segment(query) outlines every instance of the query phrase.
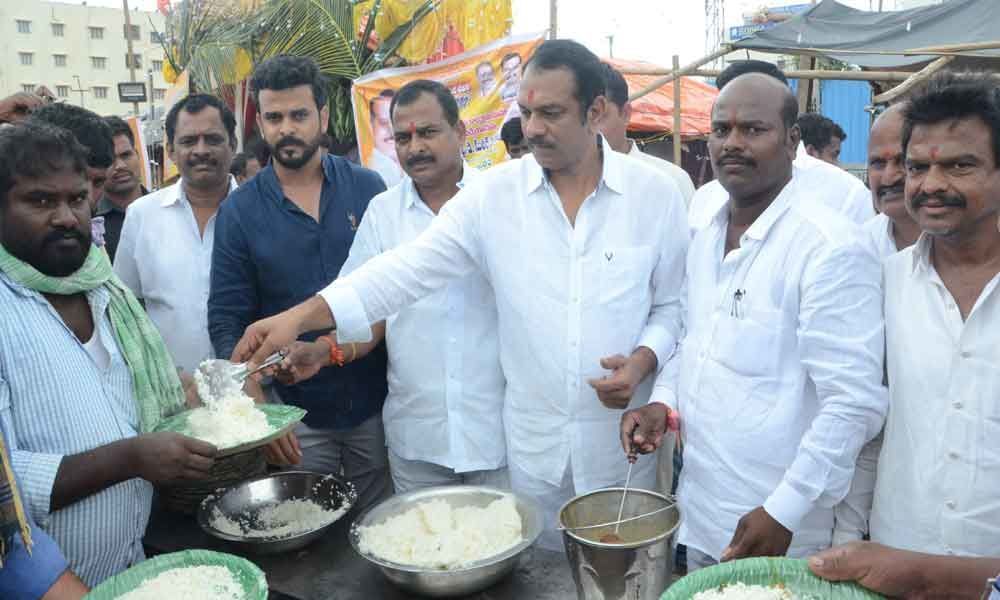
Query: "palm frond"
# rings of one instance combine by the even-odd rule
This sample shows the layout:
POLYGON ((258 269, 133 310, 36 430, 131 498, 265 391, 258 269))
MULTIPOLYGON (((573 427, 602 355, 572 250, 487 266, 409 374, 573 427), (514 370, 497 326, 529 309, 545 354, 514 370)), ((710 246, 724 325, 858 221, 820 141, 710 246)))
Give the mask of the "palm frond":
POLYGON ((353 42, 353 15, 351 2, 345 0, 271 0, 261 12, 260 17, 266 31, 266 37, 258 54, 261 59, 280 54, 291 54, 314 58, 322 72, 328 75, 353 79, 361 75, 360 66, 353 42))
POLYGON ((409 35, 422 19, 440 6, 441 0, 426 0, 421 6, 416 9, 410 19, 395 29, 386 39, 381 42, 376 51, 368 56, 362 65, 361 73, 366 73, 378 70, 384 65, 386 60, 395 55, 399 48, 409 35))

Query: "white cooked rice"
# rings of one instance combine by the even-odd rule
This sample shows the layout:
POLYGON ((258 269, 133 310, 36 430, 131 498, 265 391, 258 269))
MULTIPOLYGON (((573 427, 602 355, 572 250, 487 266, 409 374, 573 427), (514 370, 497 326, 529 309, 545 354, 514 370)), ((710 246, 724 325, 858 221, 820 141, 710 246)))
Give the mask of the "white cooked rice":
POLYGON ((135 589, 119 597, 118 600, 162 600, 170 598, 181 598, 185 600, 244 600, 245 596, 243 588, 229 569, 222 566, 194 566, 169 569, 145 581, 135 589))
POLYGON ((224 533, 242 538, 285 538, 317 530, 336 521, 347 512, 346 503, 336 510, 329 510, 310 500, 302 499, 291 499, 263 507, 253 518, 240 516, 235 519, 224 515, 217 506, 213 509, 210 521, 211 526, 224 533))
POLYGON ((214 445, 219 449, 229 448, 261 439, 273 433, 274 429, 268 422, 266 414, 258 408, 251 398, 238 389, 230 390, 224 397, 214 400, 211 406, 206 406, 195 409, 188 415, 188 426, 193 436, 214 445))
POLYGON ((783 587, 775 586, 748 585, 740 582, 696 593, 691 600, 797 600, 796 596, 783 587))

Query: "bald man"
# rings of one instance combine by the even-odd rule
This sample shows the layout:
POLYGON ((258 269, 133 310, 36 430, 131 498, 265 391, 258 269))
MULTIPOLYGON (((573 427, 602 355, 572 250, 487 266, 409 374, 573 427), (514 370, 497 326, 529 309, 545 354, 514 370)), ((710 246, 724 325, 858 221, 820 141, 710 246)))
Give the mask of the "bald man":
POLYGON ((678 413, 685 446, 678 496, 684 516, 677 541, 687 545, 689 571, 726 560, 755 556, 808 556, 831 545, 834 507, 846 496, 861 447, 881 430, 888 405, 882 382, 883 330, 879 264, 860 241, 859 227, 821 203, 806 201, 812 191, 792 164, 799 141, 796 101, 789 88, 770 76, 754 73, 737 77, 726 85, 713 106, 709 150, 712 166, 729 198, 693 236, 687 260, 686 337, 658 377, 650 403, 622 416, 623 446, 650 453, 660 443, 670 411, 678 413))
POLYGON ((902 149, 903 115, 905 103, 889 106, 876 120, 871 128, 868 147, 868 179, 874 205, 879 214, 865 223, 864 227, 873 252, 881 260, 914 244, 920 234, 920 228, 907 211, 904 200, 905 172, 904 158, 902 149))

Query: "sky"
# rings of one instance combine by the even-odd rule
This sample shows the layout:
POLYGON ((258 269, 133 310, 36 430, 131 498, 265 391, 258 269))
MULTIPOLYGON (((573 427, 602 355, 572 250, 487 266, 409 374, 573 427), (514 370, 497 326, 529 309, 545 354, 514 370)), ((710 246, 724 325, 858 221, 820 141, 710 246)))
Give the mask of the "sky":
MULTIPOLYGON (((581 42, 602 57, 609 55, 609 36, 614 36, 610 50, 616 58, 643 60, 668 67, 674 54, 678 54, 682 65, 706 55, 705 36, 704 0, 558 0, 558 34, 581 42)), ((549 24, 549 2, 542 0, 512 0, 514 17, 513 33, 523 33, 546 30, 549 24)), ((726 26, 742 25, 742 14, 762 7, 804 3, 809 0, 726 0, 725 5, 726 26)), ((838 0, 844 4, 866 11, 877 8, 878 0, 838 0)), ((131 8, 155 10, 156 0, 128 0, 131 8)), ((121 6, 121 0, 86 0, 90 5, 121 6)), ((895 0, 884 0, 884 9, 894 8, 895 0)), ((83 0, 62 0, 79 4, 83 0)))

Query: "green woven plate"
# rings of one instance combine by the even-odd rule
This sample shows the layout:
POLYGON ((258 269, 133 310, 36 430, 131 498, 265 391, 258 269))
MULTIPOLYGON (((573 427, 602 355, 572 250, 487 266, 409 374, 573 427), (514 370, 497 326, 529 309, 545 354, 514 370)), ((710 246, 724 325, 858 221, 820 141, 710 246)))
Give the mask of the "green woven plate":
MULTIPOLYGON (((266 436, 240 445, 227 448, 219 448, 218 457, 224 457, 262 446, 284 435, 306 415, 306 411, 295 406, 280 404, 258 404, 257 407, 264 412, 270 425, 274 428, 274 432, 266 436)), ((187 420, 191 410, 187 410, 172 416, 164 420, 156 427, 155 431, 170 431, 194 437, 191 432, 187 420)))
POLYGON ((113 600, 139 587, 143 582, 164 572, 176 568, 199 566, 223 566, 228 568, 243 588, 245 600, 267 600, 268 590, 264 574, 256 565, 242 558, 228 554, 204 550, 187 550, 158 556, 141 563, 105 581, 90 591, 83 600, 113 600))
POLYGON ((665 591, 660 600, 689 600, 694 594, 730 583, 742 582, 748 585, 761 585, 766 586, 782 584, 801 600, 885 600, 882 596, 863 589, 852 583, 836 583, 823 580, 817 577, 809 570, 806 560, 782 558, 752 558, 729 562, 698 570, 681 579, 665 591))

